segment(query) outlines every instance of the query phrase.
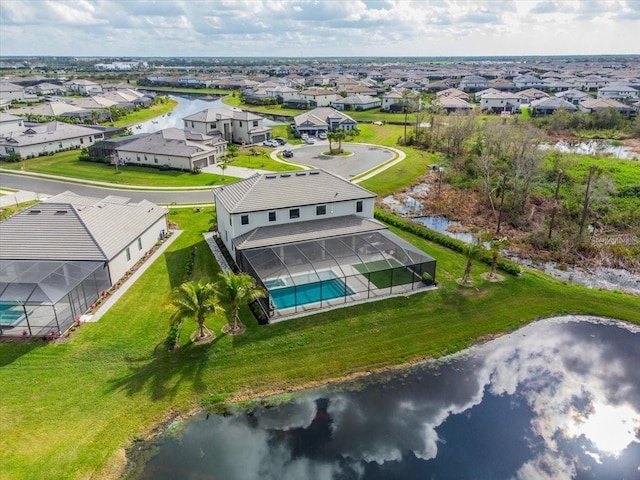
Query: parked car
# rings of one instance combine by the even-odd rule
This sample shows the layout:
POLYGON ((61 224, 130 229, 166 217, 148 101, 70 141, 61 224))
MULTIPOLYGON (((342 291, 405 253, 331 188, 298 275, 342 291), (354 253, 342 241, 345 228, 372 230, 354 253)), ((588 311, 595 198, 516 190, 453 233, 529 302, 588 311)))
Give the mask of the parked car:
POLYGON ((287 142, 287 140, 281 137, 274 137, 273 141, 274 140, 280 145, 285 145, 287 142))
POLYGON ((302 139, 304 143, 309 144, 314 144, 315 142, 312 138, 308 137, 302 139))
POLYGON ((293 158, 293 152, 290 150, 284 150, 282 154, 283 157, 286 158, 293 158))
POLYGON ((327 135, 326 132, 322 132, 322 131, 318 133, 318 138, 321 139, 327 139, 327 135))
POLYGON ((265 140, 262 145, 265 146, 270 147, 274 147, 274 148, 279 146, 279 144, 277 141, 273 140, 265 140))

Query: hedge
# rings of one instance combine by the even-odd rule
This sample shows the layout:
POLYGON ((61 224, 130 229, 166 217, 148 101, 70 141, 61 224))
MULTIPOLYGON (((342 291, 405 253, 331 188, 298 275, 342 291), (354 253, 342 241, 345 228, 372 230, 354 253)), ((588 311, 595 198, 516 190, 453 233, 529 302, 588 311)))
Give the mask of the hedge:
MULTIPOLYGON (((397 216, 381 210, 376 209, 374 215, 377 220, 400 229, 404 231, 425 239, 439 244, 454 251, 464 254, 467 250, 468 244, 464 242, 450 237, 408 220, 403 219, 397 216)), ((512 275, 517 276, 521 274, 521 268, 517 265, 511 262, 499 258, 496 265, 501 270, 512 275)), ((478 255, 477 259, 482 262, 488 265, 492 264, 492 253, 485 250, 478 255)))

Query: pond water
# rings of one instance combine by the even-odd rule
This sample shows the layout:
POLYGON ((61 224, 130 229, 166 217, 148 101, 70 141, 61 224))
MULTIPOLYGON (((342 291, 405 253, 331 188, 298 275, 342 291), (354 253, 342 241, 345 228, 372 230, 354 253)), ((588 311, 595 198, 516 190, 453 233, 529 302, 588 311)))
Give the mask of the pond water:
POLYGON ((640 154, 635 152, 624 146, 615 144, 610 141, 602 140, 578 141, 570 141, 562 140, 552 144, 545 144, 541 145, 542 150, 553 149, 565 153, 574 153, 584 155, 595 155, 632 160, 640 160, 640 154))
MULTIPOLYGON (((190 115, 209 108, 222 108, 233 109, 223 103, 221 99, 207 96, 184 96, 170 95, 169 97, 178 102, 178 105, 169 113, 138 124, 132 126, 131 130, 133 134, 144 133, 152 133, 163 129, 172 128, 184 128, 183 118, 190 115)), ((266 118, 263 123, 266 127, 278 124, 266 118)))
POLYGON ((536 322, 513 333, 439 361, 432 361, 394 372, 301 393, 287 402, 226 416, 200 414, 171 428, 155 442, 131 449, 134 458, 150 457, 137 479, 190 479, 211 478, 252 480, 291 479, 319 480, 458 479, 640 479, 640 327, 588 317, 563 317, 536 322))

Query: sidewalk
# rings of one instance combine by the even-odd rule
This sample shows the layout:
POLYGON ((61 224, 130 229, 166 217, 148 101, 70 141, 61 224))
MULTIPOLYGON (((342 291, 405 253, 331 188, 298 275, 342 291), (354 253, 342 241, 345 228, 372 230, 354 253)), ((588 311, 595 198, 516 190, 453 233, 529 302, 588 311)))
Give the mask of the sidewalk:
POLYGON ((0 194, 4 194, 0 198, 0 207, 18 206, 18 204, 25 202, 32 201, 36 201, 45 200, 48 196, 34 192, 21 190, 16 192, 12 191, 5 191, 0 189, 0 194))

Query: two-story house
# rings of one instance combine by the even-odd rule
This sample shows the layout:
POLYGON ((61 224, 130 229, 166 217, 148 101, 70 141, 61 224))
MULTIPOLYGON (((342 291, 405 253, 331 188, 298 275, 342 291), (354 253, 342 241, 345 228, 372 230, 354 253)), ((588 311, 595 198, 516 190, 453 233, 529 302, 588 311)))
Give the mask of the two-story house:
POLYGON ((314 136, 321 132, 335 131, 341 129, 348 131, 357 128, 357 122, 350 116, 331 107, 321 107, 295 116, 293 125, 297 133, 301 135, 306 134, 314 136))
POLYGON ((240 144, 256 144, 272 138, 270 128, 264 126, 264 118, 249 112, 224 108, 209 108, 183 118, 184 129, 208 135, 221 135, 223 139, 228 142, 240 144))
POLYGON ((408 293, 433 283, 435 276, 435 260, 393 234, 382 224, 373 218, 375 194, 323 169, 257 175, 214 190, 219 237, 241 270, 250 274, 268 292, 268 296, 261 304, 268 317, 284 315, 392 294, 408 293))

